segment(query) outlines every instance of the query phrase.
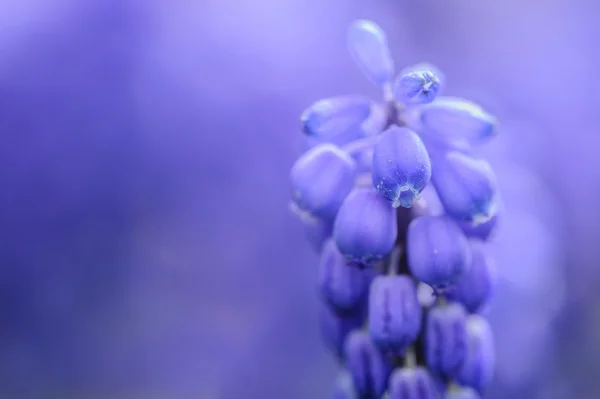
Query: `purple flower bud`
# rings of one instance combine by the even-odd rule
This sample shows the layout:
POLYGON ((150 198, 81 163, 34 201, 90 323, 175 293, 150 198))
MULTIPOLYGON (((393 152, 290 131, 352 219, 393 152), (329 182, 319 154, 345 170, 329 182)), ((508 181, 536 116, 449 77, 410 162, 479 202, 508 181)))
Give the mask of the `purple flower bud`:
POLYGON ((457 151, 451 151, 434 157, 432 162, 433 170, 432 180, 439 198, 448 214, 461 221, 469 222, 475 225, 481 224, 490 220, 497 210, 496 181, 493 171, 488 163, 484 160, 476 159, 457 151))
POLYGON ((341 204, 352 188, 356 172, 356 163, 350 156, 337 147, 331 144, 322 144, 311 149, 296 161, 291 170, 291 179, 293 190, 293 198, 298 207, 316 217, 325 218, 334 218, 341 204))
POLYGON ((369 332, 373 343, 385 352, 392 352, 398 355, 402 354, 408 346, 414 342, 418 336, 421 326, 422 309, 419 303, 415 284, 409 277, 400 275, 392 276, 377 276, 372 282, 369 293, 369 316, 368 320, 369 332))
POLYGON ((444 397, 446 399, 481 399, 481 396, 474 390, 470 388, 466 387, 453 387, 448 391, 444 397))
POLYGON ((382 396, 386 390, 391 368, 390 362, 385 357, 374 345, 371 341, 368 334, 363 331, 353 331, 347 338, 344 348, 346 367, 352 376, 355 387, 360 397, 374 397, 378 398, 382 396))
POLYGON ((371 21, 363 20, 358 20, 351 25, 348 34, 348 48, 355 62, 366 76, 377 85, 383 85, 389 82, 393 79, 394 69, 394 64, 387 43, 386 37, 383 31, 378 25, 371 21))
POLYGON ((341 370, 336 377, 334 391, 333 395, 333 399, 359 399, 358 395, 354 386, 351 374, 346 370, 341 370))
POLYGON ((469 244, 466 238, 454 221, 445 216, 422 216, 412 221, 408 229, 407 238, 407 256, 408 266, 412 274, 420 281, 437 288, 443 288, 458 282, 470 265, 471 259, 469 244))
POLYGON ((425 355, 427 364, 432 371, 451 376, 457 372, 465 357, 467 348, 466 327, 467 314, 464 308, 459 303, 451 303, 436 306, 430 309, 427 318, 425 333, 425 355))
POLYGON ((303 227, 308 241, 312 247, 317 253, 321 252, 323 245, 326 240, 332 236, 333 222, 325 219, 311 218, 303 218, 302 221, 303 227))
POLYGON ((482 317, 478 315, 471 315, 466 321, 467 348, 466 355, 455 377, 457 382, 475 389, 480 392, 490 381, 492 377, 494 368, 495 356, 493 336, 491 329, 487 321, 482 317))
MULTIPOLYGON (((435 188, 432 184, 428 184, 421 193, 418 200, 412 209, 415 217, 426 215, 440 215, 444 214, 444 209, 435 188)), ((499 216, 502 208, 499 201, 498 206, 498 211, 488 220, 477 225, 473 225, 472 222, 456 220, 457 223, 467 237, 477 238, 485 241, 489 239, 497 229, 499 216)))
POLYGON ((333 306, 340 309, 350 309, 356 307, 359 302, 364 299, 367 293, 370 281, 367 270, 348 264, 345 258, 337 248, 334 240, 330 239, 325 243, 321 254, 319 272, 319 288, 322 296, 333 306))
POLYGON ((345 340, 351 331, 361 328, 366 320, 366 306, 358 307, 352 311, 344 312, 338 312, 325 304, 321 304, 319 311, 319 327, 322 338, 327 348, 336 356, 341 359, 343 356, 345 340))
POLYGON ((400 73, 400 75, 418 71, 430 71, 439 81, 441 86, 445 85, 446 80, 443 72, 438 67, 431 63, 427 62, 419 62, 419 63, 411 65, 403 69, 400 73))
POLYGON ((394 85, 394 93, 397 102, 405 104, 423 104, 430 103, 436 98, 441 86, 440 81, 433 71, 427 69, 411 68, 410 70, 402 72, 397 78, 394 85))
POLYGON ((318 101, 305 110, 301 116, 301 120, 303 132, 308 136, 320 139, 330 139, 342 135, 351 129, 354 129, 364 122, 370 115, 373 102, 367 97, 356 95, 347 95, 338 97, 323 99, 318 101))
POLYGON ((397 126, 392 126, 382 133, 374 148, 372 176, 373 184, 381 195, 393 202, 394 207, 402 206, 409 208, 416 199, 418 194, 424 189, 431 177, 431 166, 429 156, 424 144, 417 134, 406 128, 401 128, 397 126))
POLYGON ((478 105, 470 101, 461 98, 449 97, 439 97, 430 104, 423 105, 418 109, 419 121, 423 130, 429 135, 444 142, 451 143, 460 142, 477 143, 487 139, 495 135, 497 122, 496 118, 485 111, 478 105))
POLYGON ((491 298, 495 282, 495 270, 491 261, 484 252, 482 242, 471 241, 471 247, 472 259, 470 267, 456 285, 447 294, 448 299, 454 300, 460 302, 470 313, 476 313, 491 298))
MULTIPOLYGON (((303 141, 304 143, 304 150, 307 151, 319 145, 328 143, 336 145, 343 149, 350 155, 353 156, 359 165, 363 162, 363 153, 368 151, 372 153, 372 145, 366 145, 369 137, 376 136, 384 130, 387 124, 388 120, 389 107, 384 103, 372 103, 370 109, 370 115, 360 123, 351 126, 345 129, 339 128, 335 134, 318 136, 305 136, 303 141), (346 151, 346 149, 350 149, 352 151, 346 151), (362 145, 358 144, 362 142, 362 145)), ((368 170, 370 171, 372 162, 368 162, 368 170)), ((365 168, 359 167, 361 170, 365 168)))
POLYGON ((379 195, 373 188, 356 188, 346 198, 340 208, 334 223, 334 237, 338 248, 350 261, 360 264, 368 264, 373 261, 381 259, 387 255, 392 249, 398 234, 396 220, 396 213, 387 200, 379 195))
POLYGON ((439 394, 435 383, 429 372, 424 367, 418 367, 414 368, 406 368, 396 369, 392 374, 390 378, 388 392, 388 399, 439 399, 439 394))

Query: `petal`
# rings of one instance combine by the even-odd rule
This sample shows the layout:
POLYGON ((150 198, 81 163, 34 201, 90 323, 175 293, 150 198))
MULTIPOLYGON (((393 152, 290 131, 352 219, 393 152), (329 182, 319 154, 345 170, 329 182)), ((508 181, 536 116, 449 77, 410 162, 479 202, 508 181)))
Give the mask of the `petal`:
POLYGON ((395 211, 387 200, 379 195, 373 188, 355 188, 346 198, 342 204, 334 222, 334 237, 338 248, 350 261, 365 265, 381 259, 391 252, 398 234, 395 211))
POLYGON ((483 307, 489 300, 492 294, 495 283, 495 270, 491 261, 486 255, 483 250, 483 246, 481 242, 471 241, 471 247, 472 259, 470 267, 457 284, 447 294, 448 299, 457 301, 464 305, 469 312, 475 313, 483 307))
POLYGON ((409 269, 416 279, 435 288, 444 288, 458 282, 470 266, 471 258, 469 243, 460 229, 453 220, 445 216, 422 216, 412 221, 408 229, 407 240, 407 260, 409 269))
POLYGON ((365 20, 358 20, 351 25, 348 32, 348 44, 349 50, 355 62, 367 77, 377 85, 383 85, 389 82, 393 79, 394 69, 394 64, 387 44, 387 40, 384 32, 378 25, 371 21, 365 20))
POLYGON ((410 119, 412 120, 411 124, 416 123, 422 131, 433 138, 450 143, 458 143, 462 142, 475 143, 481 142, 495 135, 497 131, 497 121, 495 117, 485 111, 478 105, 472 102, 461 98, 449 97, 438 97, 436 100, 429 104, 424 105, 415 110, 410 119))
POLYGON ((474 225, 478 225, 489 221, 498 210, 497 186, 495 174, 487 161, 475 158, 457 151, 450 151, 434 157, 432 161, 433 172, 432 178, 437 194, 447 213, 458 220, 468 222, 474 225))
POLYGON ((302 128, 304 133, 308 136, 325 139, 329 139, 343 134, 349 130, 360 125, 369 118, 373 104, 371 100, 365 97, 357 95, 347 95, 319 100, 304 111, 301 117, 302 128))
POLYGON ((436 306, 430 310, 427 316, 427 320, 425 334, 426 338, 425 342, 426 352, 425 356, 427 364, 432 371, 448 375, 454 375, 465 358, 467 347, 466 324, 467 314, 462 305, 455 303, 450 303, 436 306))
POLYGON ((373 184, 382 196, 393 202, 394 207, 400 206, 411 207, 418 195, 428 183, 431 177, 431 163, 425 146, 417 134, 410 130, 396 126, 392 126, 382 133, 374 148, 373 157, 373 166, 372 170, 373 184))
POLYGON ((354 159, 337 147, 330 144, 322 144, 306 152, 293 166, 291 172, 291 180, 293 192, 293 198, 298 207, 316 217, 332 219, 336 214, 343 201, 353 187, 357 167, 354 159))
POLYGON ((367 333, 363 331, 354 331, 348 337, 344 349, 346 363, 346 367, 351 374, 356 389, 361 397, 381 397, 387 388, 387 384, 391 368, 389 362, 379 350, 374 345, 371 341, 367 333))
POLYGON ((415 341, 421 328, 421 319, 422 313, 414 282, 407 276, 398 275, 396 276, 378 276, 372 282, 369 293, 369 318, 368 323, 370 336, 373 341, 380 349, 401 355, 407 347, 415 341))
POLYGON ((332 239, 325 243, 320 259, 319 272, 319 288, 322 296, 333 306, 340 309, 351 309, 357 306, 366 296, 370 280, 366 270, 347 264, 346 260, 342 253, 338 250, 334 240, 332 239))
POLYGON ((460 384, 468 386, 480 391, 491 381, 493 373, 495 357, 494 348, 493 335, 489 325, 485 319, 478 315, 472 315, 467 320, 466 326, 467 338, 467 347, 466 356, 455 378, 460 384))

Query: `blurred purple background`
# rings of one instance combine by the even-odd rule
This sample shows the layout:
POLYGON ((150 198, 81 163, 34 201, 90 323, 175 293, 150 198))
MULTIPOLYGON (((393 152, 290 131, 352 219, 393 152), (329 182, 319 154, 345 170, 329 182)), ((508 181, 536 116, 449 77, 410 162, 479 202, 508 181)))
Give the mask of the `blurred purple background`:
POLYGON ((426 60, 439 66, 448 77, 447 93, 477 100, 502 120, 501 136, 484 151, 498 171, 508 215, 492 246, 502 278, 490 315, 498 336, 499 368, 489 398, 597 398, 600 393, 600 296, 598 292, 600 239, 599 90, 600 51, 596 51, 598 5, 591 1, 545 0, 491 2, 423 0, 418 1, 214 0, 2 0, 0 10, 0 396, 15 398, 87 398, 136 397, 182 399, 328 398, 336 365, 320 344, 317 332, 316 258, 305 241, 301 227, 288 210, 288 170, 302 149, 297 117, 306 105, 325 96, 358 92, 376 97, 378 93, 353 65, 345 47, 345 28, 356 18, 373 19, 385 29, 399 67, 426 60))

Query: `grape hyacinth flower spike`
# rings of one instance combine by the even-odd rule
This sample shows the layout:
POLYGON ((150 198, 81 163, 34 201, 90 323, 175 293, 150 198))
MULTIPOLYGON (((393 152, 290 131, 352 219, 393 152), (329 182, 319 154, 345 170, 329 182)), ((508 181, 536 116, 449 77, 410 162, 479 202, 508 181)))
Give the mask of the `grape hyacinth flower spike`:
POLYGON ((491 166, 484 160, 472 156, 472 148, 484 143, 497 133, 495 118, 476 104, 460 98, 440 96, 445 79, 436 67, 424 63, 407 67, 397 74, 384 30, 372 21, 360 20, 350 25, 347 40, 350 55, 360 69, 382 92, 382 100, 372 100, 360 95, 339 95, 317 101, 301 115, 302 131, 310 143, 309 150, 293 165, 291 174, 293 211, 299 215, 312 246, 320 255, 318 286, 322 301, 320 325, 325 343, 339 360, 340 371, 333 398, 407 399, 480 399, 493 374, 494 358, 493 332, 479 311, 489 304, 493 289, 494 268, 485 253, 485 244, 496 227, 499 194, 491 166), (435 208, 423 194, 428 192, 439 201, 435 208))

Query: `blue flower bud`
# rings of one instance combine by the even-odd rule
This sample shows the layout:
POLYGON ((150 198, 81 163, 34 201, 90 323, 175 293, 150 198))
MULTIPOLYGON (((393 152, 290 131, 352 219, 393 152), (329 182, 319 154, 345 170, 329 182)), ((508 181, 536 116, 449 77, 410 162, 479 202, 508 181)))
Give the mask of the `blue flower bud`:
POLYGON ((326 304, 321 304, 319 310, 318 318, 319 324, 319 328, 321 335, 326 347, 336 356, 340 359, 343 357, 344 347, 345 340, 350 332, 362 327, 366 319, 367 314, 366 310, 366 306, 360 306, 351 311, 343 312, 336 311, 326 304))
POLYGON ((432 180, 439 198, 448 214, 458 220, 468 222, 477 225, 484 223, 490 220, 496 212, 498 207, 496 195, 497 186, 495 176, 489 163, 482 159, 477 159, 456 151, 451 151, 434 157, 432 162, 433 170, 432 180))
POLYGON ((367 77, 377 85, 383 85, 389 82, 393 79, 394 71, 394 64, 387 44, 387 40, 384 32, 378 25, 371 21, 363 20, 357 20, 350 26, 348 34, 348 46, 351 54, 355 62, 367 77))
POLYGON ((466 355, 455 377, 456 381, 463 385, 471 387, 480 392, 491 380, 493 374, 495 358, 493 335, 490 327, 487 321, 482 317, 478 315, 471 315, 466 321, 467 348, 466 355))
POLYGON ((407 239, 407 261, 409 269, 416 279, 435 288, 441 289, 458 282, 470 266, 471 258, 469 243, 463 233, 453 220, 445 216, 422 216, 412 221, 408 228, 407 239))
MULTIPOLYGON (((458 225, 467 237, 474 238, 486 241, 492 237, 498 227, 498 220, 502 209, 498 201, 498 209, 489 220, 483 222, 476 225, 467 221, 455 220, 458 225)), ((417 202, 412 206, 413 214, 416 217, 427 215, 440 215, 444 214, 444 208, 435 190, 434 186, 430 184, 422 191, 417 202)))
POLYGON ((418 69, 413 68, 400 74, 397 78, 394 85, 394 94, 397 102, 407 104, 422 104, 431 103, 436 97, 441 87, 441 83, 439 79, 432 70, 424 69, 418 69))
POLYGON ((382 396, 386 390, 391 368, 391 364, 379 350, 374 345, 371 341, 367 333, 363 331, 353 331, 347 338, 344 348, 345 360, 346 367, 352 376, 355 387, 360 397, 365 397, 369 398, 373 397, 378 398, 382 396))
POLYGON ((360 399, 355 389, 351 374, 346 370, 341 370, 336 377, 334 391, 333 395, 333 399, 360 399))
POLYGON ((319 289, 323 298, 333 306, 340 309, 351 309, 355 307, 366 297, 370 281, 367 270, 356 267, 352 265, 348 265, 346 259, 338 249, 333 238, 325 243, 321 254, 319 272, 319 289))
POLYGON ((388 399, 439 399, 439 394, 435 383, 429 372, 424 367, 416 367, 414 368, 401 368, 394 371, 390 377, 388 392, 388 399))
POLYGON ((368 322, 369 332, 373 343, 383 351, 401 355, 409 345, 417 339, 421 326, 422 311, 417 295, 416 286, 409 277, 400 275, 377 276, 371 284, 369 292, 369 315, 368 322))
POLYGON ((350 261, 364 265, 376 260, 380 260, 392 251, 398 233, 396 219, 396 213, 387 200, 379 195, 373 188, 357 188, 348 195, 341 206, 334 222, 334 237, 338 248, 350 261))
POLYGON ((339 148, 331 144, 322 144, 311 149, 296 161, 291 170, 291 179, 293 190, 293 198, 298 207, 316 217, 325 218, 334 218, 343 201, 353 187, 357 167, 353 159, 339 148))
POLYGON ((459 281, 447 294, 447 298, 461 303, 470 313, 475 313, 481 309, 491 297, 495 282, 495 271, 491 262, 484 252, 482 243, 473 241, 471 243, 471 251, 472 257, 471 266, 459 281))
MULTIPOLYGON (((351 126, 346 129, 338 129, 335 134, 318 136, 311 136, 305 135, 303 142, 305 151, 321 144, 328 143, 336 145, 345 150, 353 147, 356 143, 363 142, 362 148, 366 150, 370 149, 372 153, 372 145, 366 147, 364 140, 371 136, 375 136, 382 132, 387 125, 389 113, 389 106, 384 103, 373 103, 370 109, 370 113, 368 117, 360 123, 351 126)), ((345 151, 359 160, 363 151, 357 151, 345 151)), ((371 167, 371 161, 368 166, 369 171, 371 167)))
POLYGON ((425 333, 425 354, 427 365, 434 372, 452 376, 453 374, 457 372, 465 357, 467 348, 466 327, 467 314, 464 308, 459 303, 452 303, 439 305, 430 309, 427 317, 425 333))
POLYGON ((429 156, 424 144, 417 134, 406 128, 393 126, 382 133, 374 148, 372 176, 373 184, 381 195, 393 202, 393 206, 411 207, 418 195, 428 183, 431 177, 431 166, 429 156))
POLYGON ((309 243, 316 252, 320 253, 322 248, 325 241, 332 236, 333 222, 329 220, 316 218, 302 218, 302 223, 306 237, 309 243))
POLYGON ((476 104, 465 99, 450 97, 438 97, 436 100, 419 108, 418 112, 419 122, 425 132, 432 137, 447 143, 461 142, 476 143, 489 138, 495 134, 497 121, 495 117, 489 114, 476 104))
POLYGON ((320 100, 313 104, 302 113, 301 118, 302 129, 305 134, 309 136, 321 139, 330 139, 345 133, 350 129, 356 128, 369 118, 373 103, 369 98, 357 95, 347 95, 343 96, 335 97, 320 100))
POLYGON ((439 81, 441 86, 444 87, 446 81, 444 73, 438 67, 431 63, 427 62, 419 62, 419 63, 411 65, 403 69, 400 73, 400 75, 406 74, 411 72, 422 71, 430 71, 439 81))
POLYGON ((445 394, 444 399, 481 399, 481 396, 474 390, 470 388, 466 387, 453 387, 445 394))

